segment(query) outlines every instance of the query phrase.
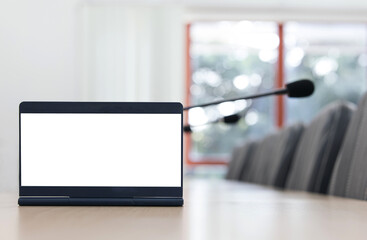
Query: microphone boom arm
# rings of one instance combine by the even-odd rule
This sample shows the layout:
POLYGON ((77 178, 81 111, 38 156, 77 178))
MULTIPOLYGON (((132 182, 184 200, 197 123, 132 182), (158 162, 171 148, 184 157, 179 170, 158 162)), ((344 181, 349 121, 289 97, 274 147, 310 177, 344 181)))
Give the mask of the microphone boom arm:
POLYGON ((263 93, 245 97, 240 97, 228 99, 220 100, 208 103, 203 104, 199 104, 190 106, 183 108, 184 111, 187 110, 198 107, 205 107, 218 104, 225 102, 228 102, 240 100, 244 100, 257 98, 274 95, 278 95, 287 94, 289 90, 285 89, 278 89, 280 90, 271 91, 263 93))

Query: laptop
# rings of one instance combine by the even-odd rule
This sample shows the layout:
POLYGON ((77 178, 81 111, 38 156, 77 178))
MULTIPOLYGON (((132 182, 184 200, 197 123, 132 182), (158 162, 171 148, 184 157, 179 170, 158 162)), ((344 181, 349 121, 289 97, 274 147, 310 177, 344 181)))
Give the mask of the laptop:
POLYGON ((183 145, 182 140, 183 108, 180 103, 104 102, 21 102, 19 109, 19 196, 18 205, 23 206, 70 206, 183 206, 183 170, 183 145))

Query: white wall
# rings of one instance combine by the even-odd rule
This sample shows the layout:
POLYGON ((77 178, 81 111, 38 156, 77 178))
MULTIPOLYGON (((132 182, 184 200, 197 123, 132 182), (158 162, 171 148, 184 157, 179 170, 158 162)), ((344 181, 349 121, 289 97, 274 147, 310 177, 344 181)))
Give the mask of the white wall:
POLYGON ((18 104, 24 100, 81 100, 81 86, 78 77, 76 61, 77 57, 76 40, 76 1, 59 1, 35 0, 31 1, 23 0, 2 0, 0 4, 0 109, 1 113, 0 122, 0 190, 16 190, 18 182, 18 104))
POLYGON ((184 88, 184 36, 183 11, 181 7, 169 6, 151 7, 145 6, 125 6, 117 4, 97 4, 95 5, 85 5, 83 13, 85 30, 84 35, 84 79, 87 84, 86 97, 99 100, 130 101, 182 101, 184 88))

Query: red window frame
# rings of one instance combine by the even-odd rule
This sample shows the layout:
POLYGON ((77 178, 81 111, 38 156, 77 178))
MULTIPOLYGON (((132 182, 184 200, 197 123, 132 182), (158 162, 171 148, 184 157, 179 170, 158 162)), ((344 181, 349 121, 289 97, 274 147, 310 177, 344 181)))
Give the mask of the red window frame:
MULTIPOLYGON (((278 55, 278 60, 276 66, 276 78, 274 79, 275 83, 274 85, 278 88, 284 87, 284 38, 283 23, 279 23, 277 24, 279 40, 278 55)), ((188 106, 190 105, 190 89, 192 80, 191 57, 190 59, 191 38, 190 33, 191 25, 189 22, 186 26, 185 41, 186 45, 185 50, 186 70, 185 97, 185 105, 188 106)), ((194 161, 190 158, 191 142, 191 138, 189 134, 185 134, 185 163, 190 166, 197 165, 226 165, 228 161, 220 161, 209 158, 204 158, 199 162, 194 161)), ((281 129, 284 125, 285 115, 285 109, 284 96, 276 96, 275 105, 275 126, 281 129)), ((184 120, 185 124, 188 124, 188 116, 187 111, 184 116, 184 120)))

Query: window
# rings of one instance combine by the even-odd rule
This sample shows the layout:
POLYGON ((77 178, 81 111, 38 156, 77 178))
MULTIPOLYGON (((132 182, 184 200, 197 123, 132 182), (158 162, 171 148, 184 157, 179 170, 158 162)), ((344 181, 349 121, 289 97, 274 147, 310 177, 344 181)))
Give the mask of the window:
MULTIPOLYGON (((199 22, 191 25, 191 63, 192 73, 190 91, 191 104, 197 104, 209 102, 215 100, 231 98, 252 94, 274 88, 275 66, 277 59, 277 50, 279 43, 279 38, 277 34, 277 27, 276 23, 240 21, 242 22, 199 22)), ((270 132, 274 127, 274 107, 274 98, 264 98, 253 102, 244 100, 224 103, 211 107, 190 109, 189 114, 189 124, 193 126, 193 132, 191 136, 191 144, 190 159, 195 162, 207 158, 213 161, 220 161, 227 158, 234 145, 249 138, 260 137, 270 132), (220 123, 210 123, 224 116, 229 115, 246 110, 247 114, 237 124, 231 125, 220 123)))

